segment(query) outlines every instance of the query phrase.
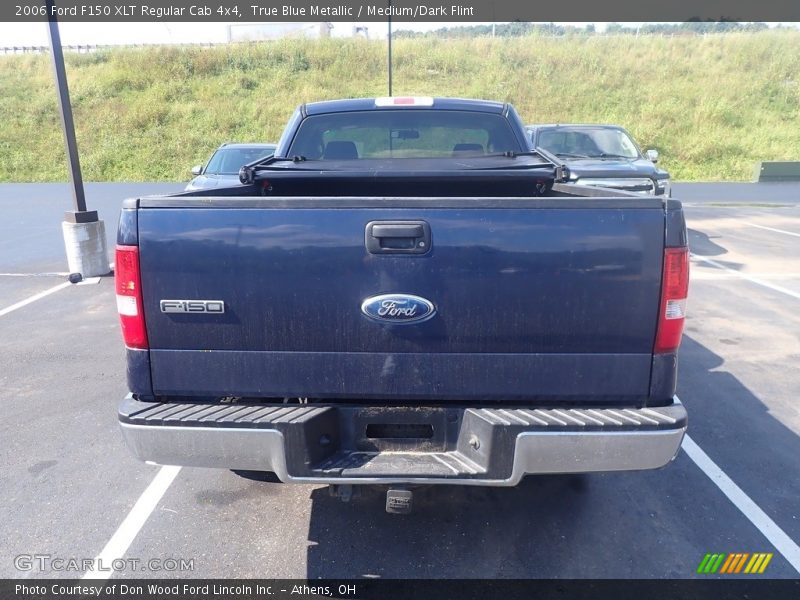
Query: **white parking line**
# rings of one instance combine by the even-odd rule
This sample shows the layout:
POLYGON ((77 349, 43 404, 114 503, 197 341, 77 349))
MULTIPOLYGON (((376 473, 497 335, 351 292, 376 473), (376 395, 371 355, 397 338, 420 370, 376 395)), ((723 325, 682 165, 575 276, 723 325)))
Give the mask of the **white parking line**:
POLYGON ((112 565, 115 560, 123 558, 131 544, 181 469, 179 466, 163 466, 135 503, 131 510, 95 560, 93 569, 86 572, 82 579, 108 579, 113 573, 112 565), (102 571, 98 568, 102 566, 102 571))
POLYGON ((800 238, 800 233, 791 232, 786 230, 778 229, 756 224, 751 222, 743 222, 743 224, 754 227, 774 232, 792 236, 800 238))
MULTIPOLYGON (((692 281, 701 280, 728 280, 741 278, 738 273, 734 274, 722 272, 710 271, 699 271, 695 270, 691 274, 692 281)), ((750 273, 750 277, 763 280, 800 280, 800 272, 783 272, 785 273, 772 272, 762 273, 750 273)))
POLYGON ((682 448, 689 457, 712 481, 739 510, 766 538, 794 568, 800 574, 800 547, 737 485, 722 470, 687 434, 683 439, 682 448))
POLYGON ((0 317, 6 315, 31 303, 72 285, 71 283, 67 282, 62 283, 14 304, 3 309, 0 309, 0 317))
POLYGON ((12 273, 0 273, 0 277, 64 277, 70 274, 66 272, 53 272, 31 273, 19 273, 16 272, 12 273))
POLYGON ((797 299, 800 299, 800 293, 788 289, 771 283, 762 279, 750 276, 729 268, 714 260, 707 257, 695 254, 691 254, 692 258, 706 263, 728 273, 733 274, 740 278, 773 290, 790 296, 797 299))

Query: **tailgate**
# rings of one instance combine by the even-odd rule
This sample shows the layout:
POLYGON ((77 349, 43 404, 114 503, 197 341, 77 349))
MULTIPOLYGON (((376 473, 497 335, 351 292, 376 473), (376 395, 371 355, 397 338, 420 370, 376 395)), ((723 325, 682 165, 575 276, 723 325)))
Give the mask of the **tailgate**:
POLYGON ((656 199, 478 199, 467 201, 396 199, 221 198, 217 199, 142 200, 138 217, 143 291, 154 391, 166 395, 222 395, 280 397, 471 400, 547 399, 553 402, 647 397, 658 308, 665 227, 663 205, 656 199), (169 301, 207 301, 191 306, 169 301))

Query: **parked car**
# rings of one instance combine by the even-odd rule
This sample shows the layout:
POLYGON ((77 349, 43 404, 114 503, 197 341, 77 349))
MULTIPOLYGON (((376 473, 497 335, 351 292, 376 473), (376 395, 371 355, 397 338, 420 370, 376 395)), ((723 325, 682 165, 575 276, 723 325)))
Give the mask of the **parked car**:
POLYGON ((563 160, 570 170, 570 181, 576 184, 615 188, 650 195, 671 196, 670 174, 656 166, 659 153, 655 150, 648 150, 643 154, 632 136, 623 128, 615 125, 594 125, 558 124, 554 125, 530 125, 526 127, 530 135, 533 148, 541 147, 563 160))
POLYGON ((209 189, 219 187, 227 187, 239 184, 238 174, 241 166, 272 155, 276 149, 276 144, 250 143, 227 143, 221 145, 213 154, 205 166, 197 165, 190 170, 194 177, 185 188, 186 191, 209 189))
POLYGON ((408 512, 413 485, 427 484, 514 486, 527 474, 655 469, 668 464, 679 450, 688 415, 674 394, 688 283, 687 231, 680 202, 611 190, 600 198, 596 189, 562 182, 564 169, 530 149, 525 128, 511 105, 478 100, 380 97, 304 104, 293 114, 273 157, 242 167, 239 187, 127 200, 121 212, 116 259, 117 302, 127 354, 128 395, 120 402, 119 421, 128 446, 139 459, 159 464, 225 468, 291 483, 329 484, 342 499, 349 499, 356 484, 388 484, 387 511, 408 512))

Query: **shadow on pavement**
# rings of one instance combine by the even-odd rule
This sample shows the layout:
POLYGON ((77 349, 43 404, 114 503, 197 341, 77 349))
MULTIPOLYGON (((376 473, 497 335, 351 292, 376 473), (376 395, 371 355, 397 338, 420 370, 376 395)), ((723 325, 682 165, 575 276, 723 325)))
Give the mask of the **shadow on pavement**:
MULTIPOLYGON (((413 513, 409 515, 392 515, 384 513, 385 489, 370 487, 348 504, 330 496, 325 487, 312 490, 306 573, 308 578, 381 578, 696 577, 695 569, 706 552, 775 552, 770 543, 682 452, 673 464, 657 471, 566 476, 531 476, 515 488, 440 486, 415 489, 413 513)), ((723 370, 724 360, 690 338, 685 338, 681 361, 681 394, 690 413, 690 432, 697 443, 795 540, 800 534, 796 500, 800 495, 800 438, 768 413, 763 403, 734 376, 723 370)), ((797 575, 782 555, 776 554, 769 568, 770 577, 792 577, 797 575)))
POLYGON ((728 252, 725 248, 712 241, 712 238, 704 232, 689 228, 688 231, 689 245, 691 252, 703 256, 719 256, 728 252))
POLYGON ((800 459, 800 436, 772 415, 767 405, 732 373, 726 367, 724 359, 689 336, 684 335, 680 358, 678 394, 689 412, 689 434, 722 469, 794 540, 800 540, 800 459))
POLYGON ((409 515, 394 515, 384 512, 386 487, 366 486, 359 497, 346 504, 330 496, 326 487, 313 490, 307 568, 307 578, 330 577, 431 578, 530 577, 533 564, 544 562, 549 565, 553 562, 552 550, 544 540, 562 542, 587 524, 581 519, 590 497, 588 477, 580 475, 527 477, 516 488, 495 488, 464 486, 429 486, 414 489, 414 511, 409 515))

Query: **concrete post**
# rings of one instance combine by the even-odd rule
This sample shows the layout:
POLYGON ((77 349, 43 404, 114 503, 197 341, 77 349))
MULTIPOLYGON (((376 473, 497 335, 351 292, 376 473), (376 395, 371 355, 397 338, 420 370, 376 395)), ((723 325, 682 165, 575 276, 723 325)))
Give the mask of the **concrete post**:
POLYGON ((69 269, 70 273, 79 273, 85 278, 100 276, 109 274, 111 270, 108 258, 105 228, 102 219, 88 222, 79 223, 64 221, 62 227, 69 269))

